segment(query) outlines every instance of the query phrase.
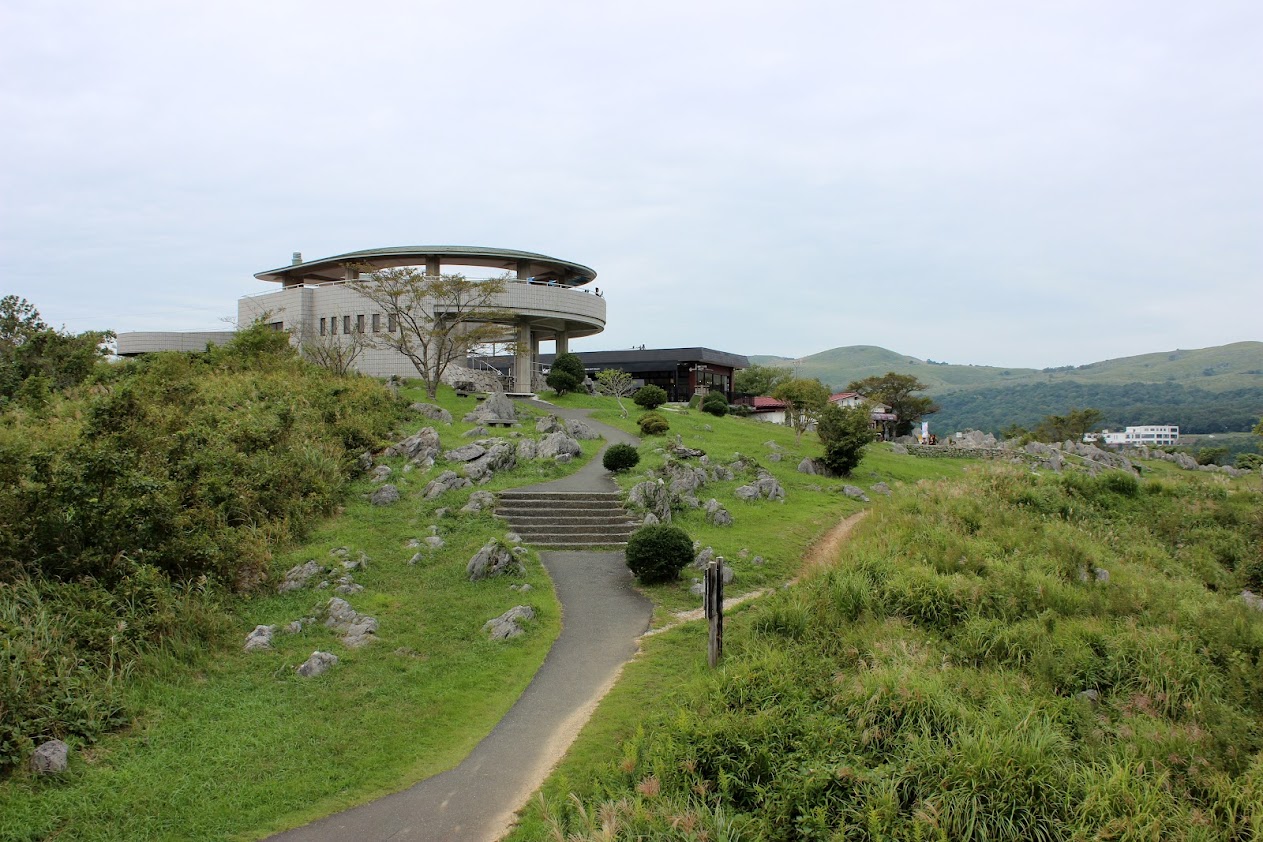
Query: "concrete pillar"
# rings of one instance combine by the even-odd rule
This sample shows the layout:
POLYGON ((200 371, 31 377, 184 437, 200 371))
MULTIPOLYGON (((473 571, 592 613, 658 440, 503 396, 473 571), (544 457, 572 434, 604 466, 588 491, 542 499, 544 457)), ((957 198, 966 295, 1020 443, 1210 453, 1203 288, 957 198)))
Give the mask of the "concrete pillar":
POLYGON ((528 323, 519 323, 515 329, 515 337, 516 351, 513 365, 514 383, 513 389, 515 393, 528 393, 533 392, 532 376, 532 351, 538 344, 528 323))
POLYGON ((556 333, 556 346, 555 351, 558 356, 569 352, 568 345, 568 332, 563 330, 556 333))
MULTIPOLYGON (((531 330, 530 349, 530 365, 533 378, 537 377, 539 369, 539 352, 540 340, 539 335, 531 330)), ((541 389, 545 385, 540 377, 540 381, 537 385, 532 379, 532 386, 531 391, 535 391, 537 387, 541 389)))
POLYGON ((517 260, 516 272, 517 278, 522 281, 527 281, 530 276, 530 262, 527 260, 517 260))
POLYGON ((426 265, 425 274, 428 276, 439 276, 441 273, 441 258, 436 255, 431 255, 426 257, 426 265))

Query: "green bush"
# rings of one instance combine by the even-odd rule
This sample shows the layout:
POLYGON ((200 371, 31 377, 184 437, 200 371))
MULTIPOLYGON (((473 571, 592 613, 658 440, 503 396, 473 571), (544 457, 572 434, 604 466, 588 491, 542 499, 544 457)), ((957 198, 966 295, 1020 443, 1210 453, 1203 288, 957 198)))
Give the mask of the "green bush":
POLYGON ((874 440, 874 434, 870 426, 870 415, 867 406, 843 408, 831 403, 820 415, 817 428, 817 433, 825 447, 825 455, 821 461, 829 472, 838 476, 848 476, 861 460, 866 446, 874 440))
POLYGON ((655 412, 647 412, 636 421, 643 435, 657 435, 664 434, 671 428, 668 421, 662 414, 655 412))
POLYGON ((726 398, 722 393, 716 392, 710 392, 701 403, 701 410, 720 418, 728 413, 728 404, 726 398))
POLYGON ((669 581, 678 578, 679 572, 693 560, 693 546, 691 537, 680 528, 667 525, 649 525, 641 528, 630 537, 626 550, 627 565, 639 580, 646 583, 669 581))
POLYGON ((586 375, 582 361, 576 354, 568 353, 559 355, 552 365, 549 373, 546 378, 546 382, 559 396, 577 389, 584 379, 586 375))
POLYGON ((647 410, 653 410, 667 402, 667 394, 662 388, 652 384, 648 384, 640 388, 634 395, 633 400, 635 404, 647 410))
POLYGON ((603 459, 603 465, 607 470, 617 473, 629 470, 639 463, 640 457, 637 449, 632 445, 619 443, 611 445, 605 452, 603 459))
POLYGON ((695 392, 688 402, 689 409, 698 409, 702 403, 702 397, 695 392))

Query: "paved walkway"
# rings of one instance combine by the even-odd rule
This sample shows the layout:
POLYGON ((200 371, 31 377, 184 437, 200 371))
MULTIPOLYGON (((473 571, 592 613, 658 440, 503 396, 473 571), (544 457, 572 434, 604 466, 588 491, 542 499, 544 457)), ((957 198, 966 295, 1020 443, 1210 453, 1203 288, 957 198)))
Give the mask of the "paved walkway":
MULTIPOLYGON (((492 732, 458 766, 397 793, 271 838, 285 842, 326 842, 392 840, 460 842, 492 842, 508 831, 514 817, 572 742, 602 696, 611 688, 623 664, 637 653, 637 637, 649 627, 652 605, 635 591, 622 552, 544 551, 539 555, 556 588, 563 614, 563 630, 528 688, 492 732)), ((568 478, 527 488, 531 490, 599 491, 617 489, 597 458, 568 478)), ((586 421, 611 441, 635 441, 632 437, 613 428, 586 421)), ((583 418, 584 412, 533 403, 543 410, 568 418, 583 418)))

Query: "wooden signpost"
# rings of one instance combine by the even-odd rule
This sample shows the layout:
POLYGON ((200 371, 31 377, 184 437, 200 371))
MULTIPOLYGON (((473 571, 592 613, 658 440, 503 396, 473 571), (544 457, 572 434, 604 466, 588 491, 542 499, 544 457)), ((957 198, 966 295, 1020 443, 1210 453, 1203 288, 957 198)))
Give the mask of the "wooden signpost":
POLYGON ((723 561, 721 556, 709 562, 705 571, 704 588, 704 613, 709 622, 708 663, 711 668, 715 667, 721 658, 723 642, 723 561))

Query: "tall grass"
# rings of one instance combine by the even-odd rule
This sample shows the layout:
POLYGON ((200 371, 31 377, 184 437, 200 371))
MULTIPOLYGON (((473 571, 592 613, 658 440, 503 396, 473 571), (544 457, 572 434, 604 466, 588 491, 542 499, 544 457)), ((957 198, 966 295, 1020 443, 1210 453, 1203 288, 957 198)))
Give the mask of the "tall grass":
MULTIPOLYGON (((750 840, 1031 839, 1263 839, 1263 619, 1236 596, 1252 577, 1261 495, 1217 482, 1164 480, 1157 486, 1121 474, 1046 476, 1002 469, 955 480, 926 482, 870 515, 832 568, 731 617, 722 669, 683 674, 677 690, 642 713, 639 724, 604 761, 581 740, 581 756, 544 790, 543 803, 527 813, 515 839, 549 838, 547 827, 593 839, 577 805, 622 804, 619 838, 702 838, 719 832, 709 817, 720 811, 750 840), (687 814, 692 831, 678 830, 687 814)), ((614 695, 635 696, 641 671, 614 695)))

